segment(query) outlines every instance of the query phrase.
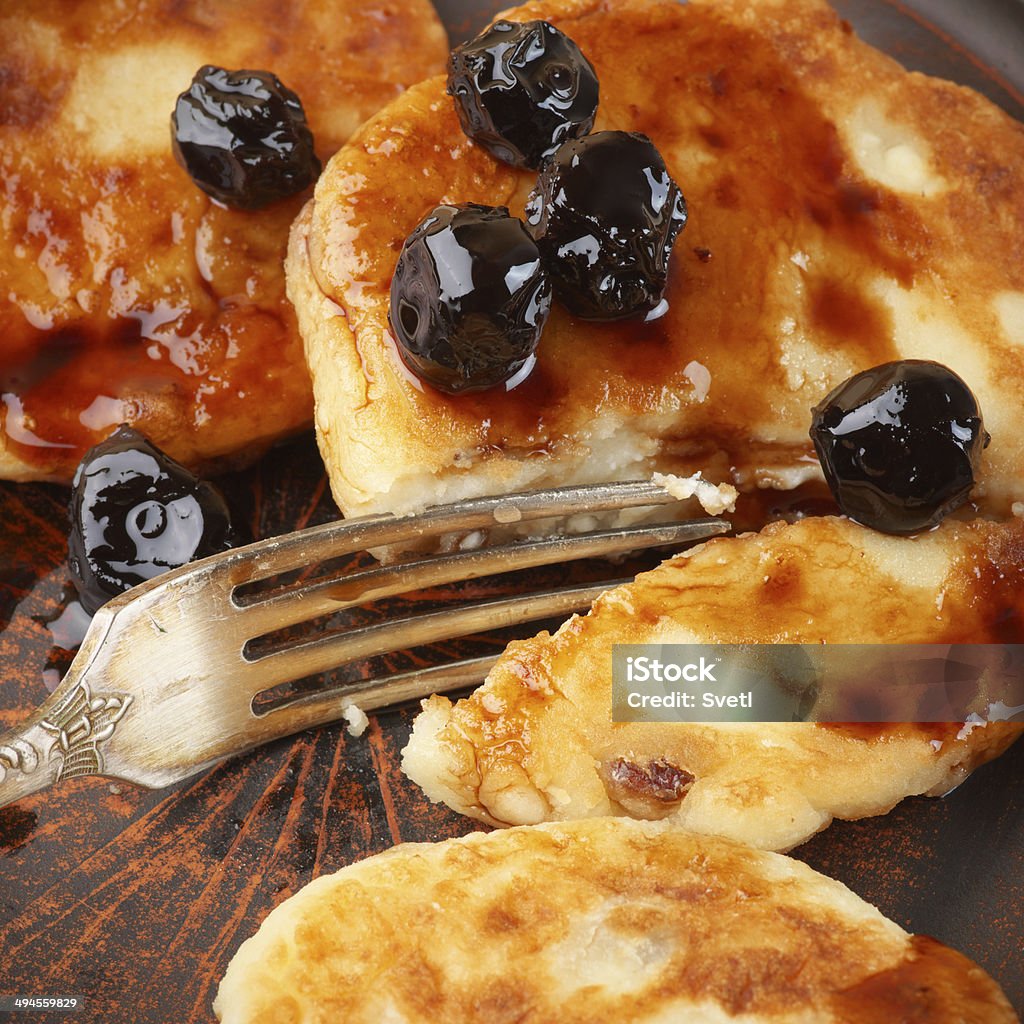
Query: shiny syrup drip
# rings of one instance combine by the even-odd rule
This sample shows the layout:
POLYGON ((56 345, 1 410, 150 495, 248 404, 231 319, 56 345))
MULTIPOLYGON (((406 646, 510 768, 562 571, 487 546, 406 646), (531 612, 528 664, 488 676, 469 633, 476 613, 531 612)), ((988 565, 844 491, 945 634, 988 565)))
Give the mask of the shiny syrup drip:
POLYGON ((515 24, 499 20, 474 39, 453 50, 449 60, 447 90, 454 100, 464 132, 500 160, 513 165, 536 169, 564 141, 584 135, 591 130, 598 104, 599 86, 595 71, 574 42, 548 22, 534 21, 515 24))
POLYGON ((72 325, 45 332, 23 331, 25 355, 23 361, 9 360, 0 354, 0 396, 6 415, 5 426, 21 457, 31 459, 32 448, 81 452, 90 445, 95 429, 113 426, 126 416, 108 393, 119 377, 137 375, 152 380, 161 377, 161 369, 148 352, 141 321, 131 317, 92 327, 72 325), (88 411, 103 408, 103 398, 109 401, 112 414, 106 424, 88 411), (64 410, 81 406, 77 416, 66 416, 64 410))
POLYGON ((91 615, 86 611, 78 597, 77 589, 69 585, 64 588, 58 608, 51 616, 36 620, 39 624, 44 626, 50 634, 55 652, 69 652, 77 650, 83 641, 91 620, 91 615))
MULTIPOLYGON (((187 456, 195 437, 237 413, 241 399, 265 392, 267 373, 275 374, 302 355, 291 309, 286 304, 279 270, 268 279, 263 264, 280 261, 292 204, 280 204, 260 214, 261 225, 243 222, 252 215, 212 209, 205 216, 216 260, 213 272, 198 257, 195 214, 166 217, 166 235, 157 226, 155 213, 136 239, 121 238, 117 246, 126 264, 114 267, 108 281, 81 294, 93 312, 68 319, 66 302, 45 317, 33 304, 12 292, 7 306, 0 306, 0 414, 11 453, 43 476, 69 481, 83 454, 121 422, 135 422, 173 455, 187 456), (130 276, 125 265, 144 271, 147 246, 154 261, 166 262, 174 276, 166 283, 174 298, 156 298, 160 283, 130 276), (257 303, 246 294, 246 277, 261 284, 257 303), (240 245, 264 255, 240 261, 234 251, 240 245), (126 310, 124 297, 139 296, 126 310)), ((47 209, 47 243, 65 254, 68 266, 84 273, 90 266, 76 210, 47 209)), ((298 411, 306 400, 308 383, 284 378, 271 404, 291 396, 298 411)), ((182 184, 170 176, 159 191, 173 194, 182 184)), ((14 207, 24 214, 30 199, 22 195, 14 207)))
POLYGON ((52 693, 60 683, 71 664, 92 620, 92 615, 86 611, 74 586, 68 583, 63 589, 58 606, 55 611, 45 616, 36 616, 32 619, 49 633, 51 643, 41 675, 43 684, 47 691, 52 693))

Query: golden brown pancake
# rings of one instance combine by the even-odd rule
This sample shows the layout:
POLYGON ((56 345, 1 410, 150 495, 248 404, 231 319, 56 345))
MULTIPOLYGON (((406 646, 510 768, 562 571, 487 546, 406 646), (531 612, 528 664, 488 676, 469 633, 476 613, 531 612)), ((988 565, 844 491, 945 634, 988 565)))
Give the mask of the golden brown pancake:
POLYGON ((274 910, 231 960, 213 1007, 223 1024, 279 1024, 283 1022, 373 1024, 594 1024, 620 1020, 634 1024, 897 1024, 1010 1024, 1018 1019, 996 983, 968 959, 933 940, 909 935, 843 886, 795 860, 658 825, 609 818, 475 835, 436 844, 406 844, 314 881, 274 910))
POLYGON ((1024 639, 1024 523, 954 522, 912 538, 889 537, 838 517, 770 525, 762 533, 714 539, 599 597, 589 615, 572 617, 556 633, 510 644, 480 689, 455 705, 440 695, 425 701, 404 754, 403 768, 434 799, 490 824, 511 825, 612 814, 664 819, 695 832, 722 835, 764 849, 789 849, 838 818, 854 819, 886 812, 908 795, 946 793, 979 764, 1001 753, 1024 728, 1004 721, 970 729, 957 724, 821 725, 810 723, 612 723, 611 653, 613 644, 712 643, 837 643, 932 644, 1020 642, 1024 639))
POLYGON ((409 85, 444 66, 445 35, 429 0, 298 0, 284 5, 268 1, 136 0, 126 3, 11 0, 0 7, 0 393, 0 478, 69 480, 83 452, 121 422, 130 422, 170 454, 194 467, 228 457, 250 460, 272 440, 310 423, 310 388, 293 312, 285 297, 282 264, 288 228, 304 199, 299 196, 254 213, 221 209, 196 187, 170 155, 170 116, 176 98, 202 64, 270 70, 301 96, 323 160, 367 117, 409 85))
POLYGON ((822 0, 618 0, 539 0, 511 12, 512 19, 547 18, 575 40, 598 71, 601 92, 596 128, 645 132, 653 139, 690 204, 690 222, 675 244, 668 287, 669 313, 653 323, 596 324, 572 318, 557 302, 540 343, 537 368, 521 386, 451 397, 422 386, 403 368, 388 335, 389 284, 403 239, 436 203, 506 204, 519 216, 535 176, 499 163, 464 137, 442 77, 418 85, 378 114, 331 161, 293 232, 287 272, 313 377, 319 440, 337 501, 346 514, 416 508, 469 495, 606 478, 642 478, 654 469, 736 483, 741 489, 790 488, 820 475, 807 435, 813 405, 850 374, 899 357, 926 358, 949 364, 976 391, 992 438, 974 495, 982 508, 1003 513, 1024 496, 1024 438, 1016 423, 1024 398, 1024 148, 1024 128, 971 90, 910 72, 860 41, 822 0))

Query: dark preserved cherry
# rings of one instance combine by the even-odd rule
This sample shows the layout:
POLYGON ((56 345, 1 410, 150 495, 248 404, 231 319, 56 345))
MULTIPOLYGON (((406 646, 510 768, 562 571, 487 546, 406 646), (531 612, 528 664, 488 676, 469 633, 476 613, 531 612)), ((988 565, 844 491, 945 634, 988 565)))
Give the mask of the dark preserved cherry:
POLYGON ((686 202, 655 146, 646 135, 608 130, 565 143, 546 164, 526 205, 526 219, 548 268, 556 295, 575 315, 592 320, 613 320, 642 315, 652 318, 668 309, 663 300, 672 246, 687 220, 686 202))
POLYGON ((189 89, 178 97, 172 117, 172 147, 175 157, 200 189, 227 206, 254 210, 300 192, 316 180, 321 168, 300 99, 272 73, 252 70, 231 71, 208 64, 198 70, 189 89))
POLYGON ((449 59, 447 92, 454 97, 464 133, 500 160, 516 166, 536 169, 562 143, 590 132, 597 109, 599 88, 595 71, 572 40, 546 21, 534 21, 518 24, 499 20, 474 39, 453 50, 449 59))
POLYGON ((964 381, 950 369, 932 361, 907 360, 888 363, 857 374, 834 390, 814 409, 810 434, 831 490, 842 512, 861 523, 887 533, 906 534, 930 528, 968 499, 982 450, 989 442, 976 399, 964 381))
POLYGON ((69 567, 84 608, 93 615, 104 603, 131 587, 168 570, 232 547, 237 541, 225 500, 217 488, 199 479, 163 453, 136 430, 124 425, 86 454, 75 475, 70 508, 69 567))
POLYGON ((437 206, 416 228, 403 245, 391 284, 389 320, 402 360, 420 378, 448 394, 485 389, 506 382, 528 368, 550 310, 551 288, 536 245, 519 220, 510 216, 507 209, 465 204, 437 206))

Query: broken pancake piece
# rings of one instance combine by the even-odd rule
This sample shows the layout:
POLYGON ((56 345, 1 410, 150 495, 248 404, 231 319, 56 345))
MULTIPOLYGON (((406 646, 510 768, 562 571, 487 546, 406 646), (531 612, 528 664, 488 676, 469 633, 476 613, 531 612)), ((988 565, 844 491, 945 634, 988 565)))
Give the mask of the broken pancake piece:
POLYGON ((293 310, 285 297, 282 265, 289 227, 305 198, 299 195, 256 212, 224 209, 202 193, 172 157, 170 119, 177 98, 203 64, 271 71, 300 96, 321 158, 325 161, 362 121, 406 87, 444 66, 446 36, 429 0, 300 0, 285 7, 263 0, 243 4, 198 2, 120 6, 91 0, 70 6, 57 0, 13 0, 0 11, 0 256, 4 293, 0 300, 0 478, 69 481, 83 453, 122 422, 132 424, 172 457, 192 467, 253 459, 274 439, 307 426, 313 416, 310 387, 293 310))
POLYGON ((1024 523, 952 522, 913 538, 888 537, 838 517, 770 525, 762 533, 712 540, 601 596, 587 616, 574 616, 554 634, 511 643, 480 688, 457 705, 438 695, 425 701, 403 756, 403 769, 431 798, 490 824, 512 825, 613 814, 666 819, 695 832, 719 834, 765 849, 791 849, 837 818, 854 819, 886 812, 908 795, 946 793, 979 764, 1001 753, 1024 728, 1005 721, 967 730, 955 724, 674 723, 612 723, 612 648, 614 644, 730 643, 827 643, 944 644, 1024 641, 1024 523))
POLYGON ((555 301, 530 375, 517 386, 449 396, 419 382, 401 361, 388 328, 389 290, 399 251, 408 233, 439 203, 506 205, 519 217, 536 175, 499 163, 463 134, 443 77, 415 86, 371 121, 331 160, 293 231, 287 264, 289 293, 296 307, 314 382, 318 436, 336 500, 345 513, 404 512, 480 494, 607 479, 645 478, 654 470, 734 484, 742 491, 791 488, 822 478, 808 435, 812 408, 851 374, 899 358, 936 360, 954 369, 976 393, 992 438, 972 497, 984 511, 1003 514, 1024 497, 1024 437, 1015 423, 1024 398, 1024 181, 1012 170, 1024 164, 1024 129, 983 97, 952 84, 909 72, 856 38, 821 0, 620 0, 546 0, 515 9, 512 20, 547 19, 575 41, 597 71, 601 93, 595 129, 646 133, 686 197, 691 217, 670 259, 666 314, 652 322, 594 323, 575 318, 555 301))
POLYGON ((608 818, 483 834, 438 843, 403 845, 315 880, 270 913, 255 936, 241 946, 228 968, 213 1006, 222 1024, 286 1021, 417 1024, 595 1021, 799 1024, 885 1024, 911 1020, 939 1024, 1010 1024, 1017 1019, 999 986, 969 959, 931 939, 910 936, 845 887, 795 860, 655 824, 608 818))

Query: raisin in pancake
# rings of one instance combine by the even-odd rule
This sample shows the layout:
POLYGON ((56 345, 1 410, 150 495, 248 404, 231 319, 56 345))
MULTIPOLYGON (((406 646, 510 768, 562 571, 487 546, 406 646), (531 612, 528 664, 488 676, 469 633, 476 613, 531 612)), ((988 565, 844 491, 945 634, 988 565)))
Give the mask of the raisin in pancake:
POLYGON ((853 372, 899 357, 935 359, 955 369, 977 393, 992 437, 975 494, 986 509, 1005 511, 1024 496, 1024 438, 1016 422, 1024 396, 1024 178, 1024 129, 982 97, 956 85, 910 73, 857 39, 821 0, 663 0, 547 0, 515 9, 513 19, 547 18, 575 40, 598 72, 601 93, 595 129, 642 131, 653 139, 688 200, 691 221, 676 242, 668 285, 669 312, 654 323, 593 324, 572 318, 557 302, 540 343, 536 370, 521 386, 450 397, 418 385, 398 360, 387 327, 388 286, 405 235, 439 202, 506 204, 519 216, 535 176, 498 163, 464 137, 442 77, 420 84, 379 114, 332 160, 292 235, 287 273, 313 377, 319 438, 337 501, 346 513, 411 510, 433 502, 515 488, 607 478, 640 478, 657 469, 756 487, 788 488, 819 475, 807 435, 812 405, 853 372))
POLYGON ((1020 642, 1024 637, 1024 523, 945 523, 940 529, 912 538, 891 538, 835 517, 768 526, 762 533, 712 540, 599 597, 589 615, 572 617, 557 633, 510 644, 480 689, 455 705, 439 695, 425 701, 404 754, 403 769, 431 798, 488 823, 508 825, 609 814, 668 819, 695 832, 720 834, 765 849, 787 849, 806 839, 837 817, 851 819, 885 812, 908 795, 949 791, 976 765, 1001 753, 1024 727, 1005 722, 970 730, 942 723, 844 726, 807 723, 612 723, 611 647, 617 643, 895 643, 1020 642))
POLYGON ((229 965, 214 1005, 222 1024, 266 1024, 286 1021, 409 1024, 491 1024, 613 1021, 706 1024, 778 1022, 884 1024, 909 1020, 940 1024, 1009 1024, 1017 1018, 995 982, 966 958, 932 940, 911 936, 840 884, 791 859, 648 823, 608 819, 480 834, 436 844, 406 844, 314 881, 273 911, 229 965))
POLYGON ((0 478, 69 480, 83 452, 121 422, 130 422, 173 457, 194 467, 231 455, 250 459, 273 439, 309 424, 312 414, 310 388, 292 308, 285 298, 282 265, 288 229, 304 198, 296 197, 257 212, 234 212, 214 204, 175 163, 170 151, 170 116, 176 98, 202 64, 271 70, 301 97, 322 158, 326 159, 362 121, 407 86, 444 66, 445 34, 428 0, 300 0, 294 3, 139 0, 123 3, 12 0, 0 8, 0 318, 0 478))

